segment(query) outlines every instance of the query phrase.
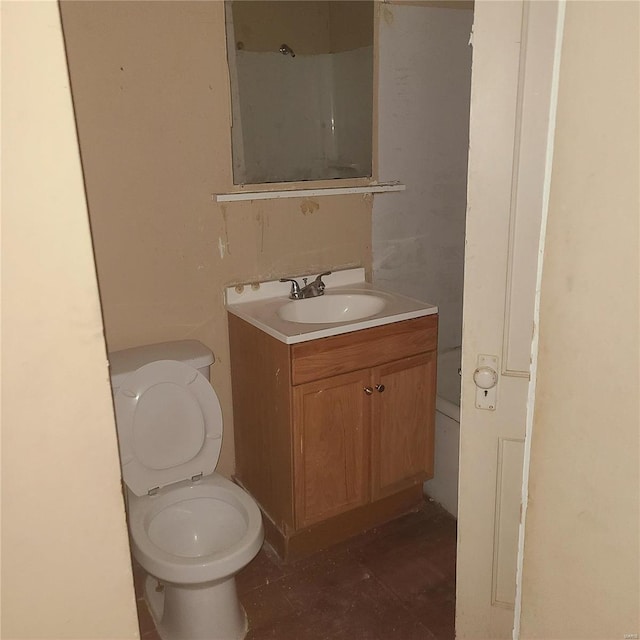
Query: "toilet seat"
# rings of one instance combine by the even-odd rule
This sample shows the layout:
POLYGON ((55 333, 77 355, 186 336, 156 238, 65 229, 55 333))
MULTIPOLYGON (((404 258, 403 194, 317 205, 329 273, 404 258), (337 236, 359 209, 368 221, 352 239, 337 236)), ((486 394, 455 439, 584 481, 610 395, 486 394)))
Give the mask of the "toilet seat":
POLYGON ((171 360, 161 360, 144 365, 129 375, 114 395, 123 479, 134 495, 142 496, 164 486, 213 472, 217 464, 221 448, 223 423, 220 403, 208 380, 195 369, 187 364, 171 360))

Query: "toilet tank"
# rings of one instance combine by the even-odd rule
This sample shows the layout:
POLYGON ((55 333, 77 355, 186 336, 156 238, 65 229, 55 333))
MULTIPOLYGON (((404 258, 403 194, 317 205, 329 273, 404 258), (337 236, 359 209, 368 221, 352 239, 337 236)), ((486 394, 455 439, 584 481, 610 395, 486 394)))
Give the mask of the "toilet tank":
POLYGON ((209 379, 209 367, 214 361, 214 355, 205 345, 195 340, 184 340, 146 345, 113 352, 108 355, 110 369, 111 385, 114 390, 119 388, 123 380, 132 372, 149 363, 161 360, 175 360, 186 364, 198 370, 205 378, 209 379))

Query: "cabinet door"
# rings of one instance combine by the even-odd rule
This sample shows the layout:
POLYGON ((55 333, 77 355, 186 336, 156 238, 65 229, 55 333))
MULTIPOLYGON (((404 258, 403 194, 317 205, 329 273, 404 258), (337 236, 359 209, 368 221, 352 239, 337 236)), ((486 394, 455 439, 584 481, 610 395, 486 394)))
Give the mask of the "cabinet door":
POLYGON ((433 476, 434 433, 436 377, 436 352, 432 352, 375 367, 372 371, 372 383, 374 390, 372 424, 372 498, 378 499, 409 487, 433 476))
POLYGON ((296 528, 301 528, 326 519, 367 502, 369 498, 368 483, 369 469, 371 397, 364 392, 370 381, 370 371, 354 372, 294 387, 293 401, 294 429, 295 509, 296 528))

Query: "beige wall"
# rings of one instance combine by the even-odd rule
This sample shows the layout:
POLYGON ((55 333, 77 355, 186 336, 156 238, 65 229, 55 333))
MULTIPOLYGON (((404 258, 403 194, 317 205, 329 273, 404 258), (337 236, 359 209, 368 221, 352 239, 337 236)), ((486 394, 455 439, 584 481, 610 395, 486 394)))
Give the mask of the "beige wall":
POLYGON ((289 1, 242 0, 232 2, 235 38, 236 43, 241 42, 243 50, 277 52, 283 43, 288 44, 296 54, 328 53, 330 37, 329 14, 328 2, 289 1))
POLYGON ((108 347, 112 350, 164 340, 192 338, 201 340, 213 350, 217 360, 212 369, 212 382, 220 398, 225 419, 225 438, 218 470, 229 476, 234 464, 229 355, 223 291, 227 284, 262 280, 357 265, 371 266, 371 202, 361 196, 331 196, 308 201, 296 199, 216 204, 210 194, 232 190, 229 104, 223 2, 97 2, 62 2, 62 13, 79 131, 108 347))
POLYGON ((373 45, 373 2, 358 1, 286 0, 277 1, 255 0, 239 0, 232 3, 235 35, 236 43, 242 42, 242 49, 253 51, 266 51, 277 52, 283 43, 288 44, 296 54, 331 53, 373 45))
POLYGON ((337 2, 329 0, 330 30, 331 45, 330 43, 330 52, 340 52, 373 45, 374 37, 373 38, 375 2, 358 0, 352 1, 341 0, 337 2))
POLYGON ((58 8, 55 2, 2 2, 2 183, 3 187, 2 254, 3 297, 2 365, 2 638, 96 638, 113 639, 138 638, 138 630, 102 323, 58 8))
POLYGON ((568 2, 561 63, 557 127, 541 299, 539 369, 532 443, 529 496, 524 555, 521 638, 617 639, 640 633, 639 426, 639 309, 638 305, 639 173, 639 7, 637 2, 568 2))

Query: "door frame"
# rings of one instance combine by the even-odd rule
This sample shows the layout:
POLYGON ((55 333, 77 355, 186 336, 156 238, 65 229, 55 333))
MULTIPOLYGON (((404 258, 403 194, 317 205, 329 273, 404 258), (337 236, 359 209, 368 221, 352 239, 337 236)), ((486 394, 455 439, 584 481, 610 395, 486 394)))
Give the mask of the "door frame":
MULTIPOLYGON (((512 633, 515 640, 519 637, 521 611, 523 556, 525 537, 525 523, 528 494, 528 481, 537 367, 539 302, 543 262, 543 257, 551 177, 559 73, 566 0, 555 0, 556 10, 555 37, 551 75, 546 77, 551 79, 551 88, 545 146, 544 177, 541 184, 542 202, 540 231, 538 239, 538 249, 535 279, 535 297, 533 311, 533 329, 530 353, 531 357, 530 372, 526 401, 526 420, 524 426, 524 455, 521 486, 521 510, 517 546, 515 598, 512 633)), ((473 411, 466 412, 462 410, 461 422, 466 421, 469 429, 469 421, 473 425, 474 416, 473 411)), ((462 385, 473 386, 473 382, 467 372, 463 371, 462 385)), ((521 0, 524 10, 528 12, 529 0, 521 0)), ((472 102, 471 109, 471 131, 473 128, 474 112, 472 102)), ((481 8, 484 2, 480 0, 476 3, 475 11, 481 8)), ((458 623, 459 609, 456 609, 456 623, 458 623)), ((475 202, 468 203, 468 207, 477 204, 477 197, 475 202)), ((485 39, 479 45, 484 46, 489 40, 485 39)), ((472 31, 472 41, 474 48, 478 46, 474 41, 472 31)), ((491 245, 486 245, 487 252, 491 250, 491 245)), ((465 276, 465 290, 468 283, 465 276)), ((519 75, 517 82, 521 79, 519 75)))
POLYGON ((534 323, 532 336, 530 380, 528 392, 524 450, 520 525, 519 529, 516 583, 516 598, 514 612, 513 640, 518 640, 520 636, 520 626, 522 607, 522 589, 524 550, 528 501, 529 475, 530 467, 538 364, 540 301, 550 193, 558 98, 559 79, 566 6, 566 0, 556 0, 558 5, 557 15, 555 49, 553 60, 549 122, 546 149, 545 175, 543 185, 543 201, 538 252, 534 309, 534 323))

